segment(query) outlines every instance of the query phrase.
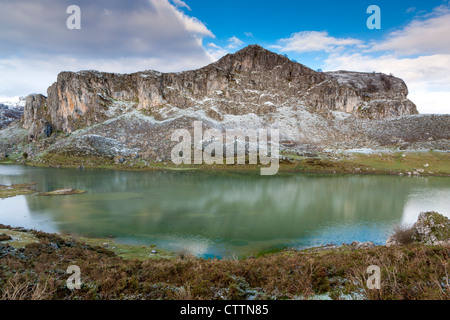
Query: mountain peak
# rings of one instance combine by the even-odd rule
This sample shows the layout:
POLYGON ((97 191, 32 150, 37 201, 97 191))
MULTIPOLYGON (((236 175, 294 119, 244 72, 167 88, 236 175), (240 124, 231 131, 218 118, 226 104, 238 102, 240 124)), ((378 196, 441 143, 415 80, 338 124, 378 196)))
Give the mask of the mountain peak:
POLYGON ((261 46, 256 44, 252 44, 232 54, 228 54, 215 63, 216 65, 224 69, 229 70, 231 69, 239 71, 271 70, 276 67, 280 66, 289 69, 296 69, 299 71, 310 73, 314 71, 301 64, 292 61, 287 57, 266 49, 261 46))

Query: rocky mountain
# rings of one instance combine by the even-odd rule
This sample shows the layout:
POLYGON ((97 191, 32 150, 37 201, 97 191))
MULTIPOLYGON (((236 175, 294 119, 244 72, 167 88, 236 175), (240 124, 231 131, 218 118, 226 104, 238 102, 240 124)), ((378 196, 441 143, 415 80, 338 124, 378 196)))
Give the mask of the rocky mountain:
POLYGON ((27 97, 20 130, 26 129, 27 141, 42 141, 50 138, 55 131, 67 134, 65 138, 46 143, 45 150, 68 155, 109 157, 138 155, 149 160, 168 157, 174 144, 171 140, 171 133, 177 128, 192 130, 192 121, 202 120, 204 128, 215 128, 222 130, 229 128, 254 129, 270 127, 279 129, 283 147, 300 152, 304 150, 393 146, 410 147, 422 143, 427 144, 439 142, 443 149, 449 148, 449 116, 419 116, 416 107, 408 98, 408 90, 404 81, 396 77, 379 73, 362 73, 342 71, 332 72, 318 72, 256 45, 252 45, 200 69, 176 73, 162 73, 155 71, 146 71, 130 74, 105 73, 96 71, 62 72, 55 83, 48 88, 47 97, 40 95, 31 95, 27 97))

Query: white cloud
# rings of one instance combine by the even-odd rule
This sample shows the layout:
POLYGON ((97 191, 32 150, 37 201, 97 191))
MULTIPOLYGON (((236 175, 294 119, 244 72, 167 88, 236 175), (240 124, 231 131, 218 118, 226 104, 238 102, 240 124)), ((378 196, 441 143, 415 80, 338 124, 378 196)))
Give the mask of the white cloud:
POLYGON ((307 31, 295 33, 288 38, 279 40, 276 45, 271 47, 283 52, 305 53, 310 52, 327 52, 329 57, 325 60, 323 69, 330 70, 349 70, 365 72, 376 71, 394 75, 403 79, 408 86, 410 94, 409 98, 416 103, 420 113, 450 113, 450 40, 450 9, 448 4, 435 8, 432 13, 417 17, 403 28, 390 33, 383 40, 367 43, 359 39, 347 38, 337 38, 330 36, 327 32, 307 31))
POLYGON ((450 53, 450 9, 447 4, 435 9, 432 14, 427 15, 425 19, 421 18, 417 18, 402 29, 390 33, 385 40, 378 43, 373 44, 371 51, 392 51, 398 54, 405 55, 417 55, 450 53))
POLYGON ((35 56, 31 58, 12 57, 7 59, 0 59, 0 91, 2 96, 10 97, 19 95, 25 96, 31 93, 40 93, 46 95, 47 88, 57 79, 57 75, 63 71, 98 70, 103 72, 120 73, 132 73, 147 70, 155 70, 163 72, 181 71, 195 69, 213 61, 213 57, 206 52, 207 60, 194 56, 187 56, 181 59, 165 59, 162 57, 154 58, 134 57, 126 58, 100 59, 78 58, 67 56, 56 56, 49 60, 47 56, 35 56))
POLYGON ((191 10, 191 9, 184 1, 180 0, 172 0, 172 3, 177 7, 181 8, 185 8, 189 10, 190 12, 191 10))
POLYGON ((363 41, 351 38, 336 38, 331 36, 325 31, 320 32, 316 31, 304 31, 292 34, 289 38, 280 39, 277 44, 271 47, 284 52, 292 52, 299 53, 323 51, 330 52, 338 50, 348 46, 362 46, 363 41))
POLYGON ((78 0, 77 4, 81 9, 82 30, 67 30, 65 21, 69 16, 66 12, 67 2, 50 0, 0 0, 0 75, 0 95, 9 96, 25 95, 32 92, 45 93, 47 87, 55 80, 58 73, 64 70, 77 71, 81 69, 97 69, 101 71, 122 72, 133 72, 141 70, 154 69, 160 71, 177 71, 201 67, 213 61, 212 57, 203 45, 203 38, 215 38, 213 33, 199 20, 184 13, 179 7, 183 7, 184 1, 152 0, 119 1, 103 0, 78 0))
POLYGON ((229 51, 213 43, 208 43, 207 48, 208 55, 210 56, 213 61, 215 61, 219 59, 229 53, 229 51))
POLYGON ((250 38, 254 38, 254 36, 252 32, 244 32, 244 34, 245 36, 250 38))
POLYGON ((234 36, 229 39, 228 40, 229 45, 226 47, 229 49, 235 49, 243 45, 245 43, 239 39, 235 36, 234 36))

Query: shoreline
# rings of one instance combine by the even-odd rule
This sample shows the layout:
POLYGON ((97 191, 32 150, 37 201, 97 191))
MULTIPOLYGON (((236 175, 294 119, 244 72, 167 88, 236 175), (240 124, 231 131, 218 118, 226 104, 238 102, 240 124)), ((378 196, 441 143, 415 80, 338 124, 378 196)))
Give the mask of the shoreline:
MULTIPOLYGON (((295 156, 282 156, 278 173, 306 173, 329 174, 375 175, 420 176, 431 176, 450 177, 450 152, 428 151, 407 151, 401 152, 366 154, 357 153, 345 154, 338 158, 328 155, 323 155, 313 158, 307 158, 295 156)), ((174 165, 169 161, 151 162, 140 159, 128 159, 119 164, 113 159, 77 157, 67 157, 56 155, 49 155, 38 157, 34 159, 21 159, 16 156, 0 160, 0 165, 25 165, 34 167, 76 169, 101 169, 138 172, 159 172, 163 171, 186 172, 220 172, 239 173, 243 172, 254 173, 259 172, 263 165, 205 165, 174 165)))
POLYGON ((447 271, 445 261, 449 260, 450 246, 427 246, 422 244, 398 245, 393 247, 368 245, 363 243, 332 247, 326 246, 298 251, 287 250, 241 259, 200 259, 184 253, 166 256, 153 255, 147 251, 148 259, 125 258, 113 250, 94 241, 90 243, 80 238, 0 225, 0 234, 7 230, 23 236, 27 243, 14 247, 0 241, 0 278, 4 279, 0 284, 0 299, 11 299, 14 290, 20 293, 21 299, 70 300, 140 299, 149 300, 273 300, 345 299, 356 300, 436 299, 445 300, 450 298, 444 279, 447 271), (371 265, 382 265, 382 290, 370 290, 365 286, 366 270, 371 265), (67 290, 66 283, 69 276, 65 271, 70 264, 80 266, 82 284, 80 290, 67 290), (20 283, 26 283, 20 290, 20 283))

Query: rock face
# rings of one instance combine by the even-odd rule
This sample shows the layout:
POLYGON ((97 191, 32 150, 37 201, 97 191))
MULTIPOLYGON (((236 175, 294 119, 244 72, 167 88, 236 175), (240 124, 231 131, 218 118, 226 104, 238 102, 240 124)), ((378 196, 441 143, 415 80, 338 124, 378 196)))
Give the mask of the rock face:
POLYGON ((450 149, 450 116, 438 116, 418 115, 415 105, 407 99, 408 90, 402 79, 378 73, 336 72, 317 72, 254 44, 200 69, 177 73, 161 73, 154 71, 146 71, 130 74, 103 73, 98 71, 62 72, 47 92, 48 96, 32 95, 27 97, 20 128, 16 126, 0 131, 0 154, 13 152, 19 135, 24 130, 28 130, 27 141, 39 142, 39 150, 27 153, 33 155, 43 151, 68 156, 87 156, 113 158, 139 157, 145 160, 168 160, 175 143, 170 140, 175 129, 185 129, 192 133, 193 121, 201 121, 204 129, 214 128, 223 132, 227 129, 251 129, 274 128, 280 131, 281 148, 301 154, 313 154, 321 150, 388 147, 450 149))
POLYGON ((57 81, 48 90, 48 98, 38 95, 31 96, 27 98, 23 123, 34 137, 40 136, 44 120, 50 122, 56 130, 69 132, 107 120, 133 109, 148 111, 158 120, 169 119, 185 110, 200 111, 212 119, 221 121, 224 115, 250 115, 268 116, 284 108, 305 107, 307 111, 331 117, 330 111, 345 111, 360 118, 375 119, 417 114, 416 106, 407 99, 408 91, 404 82, 400 79, 382 74, 347 72, 336 72, 324 73, 314 71, 285 57, 266 50, 259 46, 252 45, 234 54, 227 55, 218 61, 201 69, 177 73, 160 73, 153 70, 131 74, 113 74, 94 71, 66 72, 59 74, 57 81))
MULTIPOLYGON (((439 245, 450 246, 450 219, 436 212, 425 212, 420 214, 418 220, 407 232, 411 243, 415 242, 422 243, 426 245, 439 245)), ((386 246, 400 245, 403 244, 396 235, 392 235, 387 241, 386 246)))

